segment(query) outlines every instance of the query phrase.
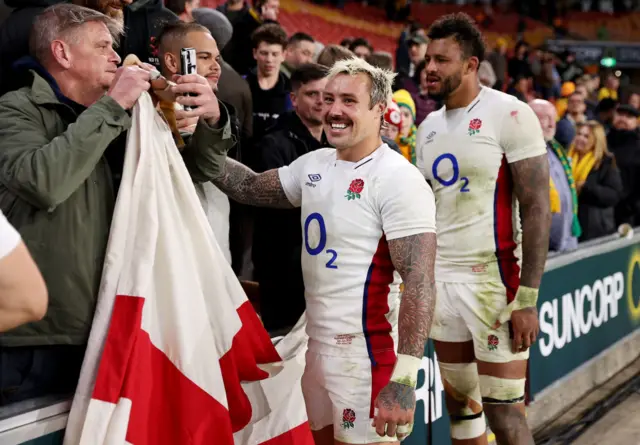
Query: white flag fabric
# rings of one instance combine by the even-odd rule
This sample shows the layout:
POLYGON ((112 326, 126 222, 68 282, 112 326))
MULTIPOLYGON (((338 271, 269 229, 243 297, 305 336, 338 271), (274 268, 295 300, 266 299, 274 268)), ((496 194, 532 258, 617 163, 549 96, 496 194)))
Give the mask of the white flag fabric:
POLYGON ((134 108, 132 127, 129 132, 123 174, 112 224, 96 311, 79 382, 70 412, 64 445, 313 445, 300 386, 306 344, 303 317, 294 331, 274 346, 215 240, 188 173, 167 126, 155 109, 149 95, 144 93, 134 108))

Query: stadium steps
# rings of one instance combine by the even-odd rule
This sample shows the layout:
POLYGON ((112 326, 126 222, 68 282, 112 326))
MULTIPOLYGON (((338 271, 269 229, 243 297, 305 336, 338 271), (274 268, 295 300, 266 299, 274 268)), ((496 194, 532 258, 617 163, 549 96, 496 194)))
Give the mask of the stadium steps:
MULTIPOLYGON (((364 5, 359 2, 348 2, 343 10, 300 0, 281 0, 279 21, 289 34, 300 31, 309 33, 324 44, 337 43, 347 37, 364 37, 378 50, 394 53, 398 38, 403 28, 402 24, 388 21, 382 8, 364 5)), ((426 26, 444 14, 463 10, 474 17, 482 13, 482 9, 474 6, 461 6, 445 4, 414 4, 412 12, 414 17, 426 26)), ((485 31, 485 38, 490 45, 499 37, 504 37, 513 45, 517 38, 518 15, 513 13, 503 13, 496 11, 489 29, 485 31)), ((530 19, 526 19, 527 29, 524 36, 527 41, 535 45, 540 44, 553 35, 551 28, 530 19)), ((222 2, 214 0, 202 0, 202 6, 213 7, 222 2)))

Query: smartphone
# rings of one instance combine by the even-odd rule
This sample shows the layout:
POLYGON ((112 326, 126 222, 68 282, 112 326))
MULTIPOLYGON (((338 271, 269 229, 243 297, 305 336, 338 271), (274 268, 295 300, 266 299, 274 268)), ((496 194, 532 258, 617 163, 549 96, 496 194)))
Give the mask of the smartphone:
MULTIPOLYGON (((182 48, 180 53, 181 61, 181 75, 193 74, 197 74, 196 50, 193 48, 182 48)), ((196 107, 190 106, 184 106, 184 108, 187 112, 191 110, 196 107)), ((190 93, 185 94, 191 96, 196 96, 196 94, 190 93)))

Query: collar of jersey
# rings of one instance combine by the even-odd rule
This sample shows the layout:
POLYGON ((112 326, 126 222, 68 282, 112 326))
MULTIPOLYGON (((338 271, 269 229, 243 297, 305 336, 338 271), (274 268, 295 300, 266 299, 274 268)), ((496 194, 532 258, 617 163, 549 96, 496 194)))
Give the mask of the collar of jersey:
MULTIPOLYGON (((467 112, 476 105, 485 93, 487 87, 481 86, 480 92, 464 109, 465 114, 467 112)), ((443 105, 443 110, 445 113, 448 111, 452 111, 461 110, 458 108, 452 110, 448 110, 445 105, 447 104, 443 105)))
POLYGON ((381 154, 386 144, 382 143, 377 149, 367 156, 356 162, 341 160, 337 159, 337 150, 335 153, 336 158, 335 161, 334 166, 338 166, 338 165, 346 167, 355 169, 374 159, 381 154))

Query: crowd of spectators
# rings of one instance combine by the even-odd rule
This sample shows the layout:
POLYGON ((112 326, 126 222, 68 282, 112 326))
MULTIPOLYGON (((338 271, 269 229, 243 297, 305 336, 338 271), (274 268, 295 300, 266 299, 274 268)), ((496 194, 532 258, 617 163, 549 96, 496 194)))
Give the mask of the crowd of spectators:
MULTIPOLYGON (((327 70, 338 60, 356 56, 397 73, 393 96, 382 125, 383 140, 415 165, 416 129, 429 114, 443 105, 427 95, 425 53, 428 44, 424 24, 410 23, 400 35, 395 55, 378 51, 363 37, 346 38, 339 44, 321 44, 321 37, 298 32, 290 36, 278 23, 279 0, 258 0, 252 5, 240 0, 229 0, 215 9, 198 7, 198 0, 78 0, 61 8, 56 0, 5 1, 15 9, 0 26, 0 150, 0 209, 23 238, 47 284, 49 303, 45 316, 46 292, 39 290, 37 302, 24 300, 12 322, 0 321, 0 404, 0 406, 45 394, 72 392, 79 373, 95 305, 114 204, 117 196, 131 106, 149 83, 132 71, 114 76, 116 67, 130 53, 141 60, 140 70, 156 69, 168 78, 180 72, 179 48, 192 47, 197 51, 198 74, 206 79, 212 101, 204 122, 176 110, 177 139, 215 236, 249 296, 258 304, 265 327, 273 334, 289 330, 304 311, 304 288, 300 263, 302 239, 299 210, 253 209, 228 200, 209 180, 208 144, 230 144, 230 155, 257 171, 281 167, 309 152, 329 145, 323 132, 323 91, 327 70)), ((532 48, 523 40, 510 50, 505 39, 499 39, 479 67, 483 86, 502 90, 530 104, 539 117, 547 141, 551 175, 550 192, 553 217, 550 249, 561 252, 576 249, 579 242, 615 233, 621 225, 640 225, 640 131, 638 127, 640 94, 621 90, 617 72, 587 73, 571 53, 555 54, 544 47, 532 48)), ((20 244, 0 239, 0 256, 20 244)), ((0 270, 0 303, 2 299, 4 271, 0 270)), ((30 281, 37 288, 38 276, 32 272, 30 281)))

